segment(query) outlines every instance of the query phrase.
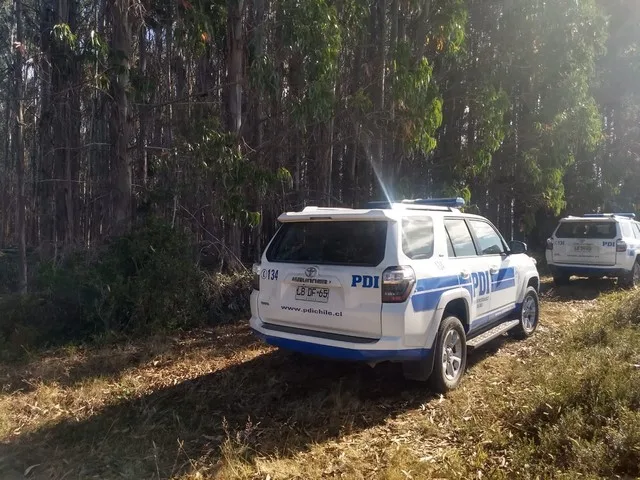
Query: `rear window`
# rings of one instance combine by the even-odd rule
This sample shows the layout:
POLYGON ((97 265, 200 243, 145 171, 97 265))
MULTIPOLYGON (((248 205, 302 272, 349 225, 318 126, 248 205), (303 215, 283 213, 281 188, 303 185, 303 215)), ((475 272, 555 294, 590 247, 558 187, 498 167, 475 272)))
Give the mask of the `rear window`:
POLYGON ((320 265, 337 265, 376 266, 381 263, 385 255, 387 228, 387 221, 341 221, 339 222, 305 222, 285 223, 278 232, 273 242, 267 252, 267 258, 270 262, 291 263, 308 263, 320 265))
POLYGON ((586 222, 573 221, 571 222, 561 222, 556 232, 556 238, 584 238, 607 239, 615 238, 617 234, 616 223, 614 222, 594 222, 590 221, 586 222))

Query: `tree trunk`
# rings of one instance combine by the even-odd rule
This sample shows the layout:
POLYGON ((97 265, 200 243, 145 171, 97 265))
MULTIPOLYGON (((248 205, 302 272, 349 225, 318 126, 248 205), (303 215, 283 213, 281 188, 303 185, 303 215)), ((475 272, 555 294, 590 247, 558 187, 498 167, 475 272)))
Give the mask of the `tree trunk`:
POLYGON ((40 92, 39 153, 38 177, 41 183, 36 184, 37 212, 39 219, 39 242, 47 256, 53 253, 52 248, 54 237, 52 199, 55 186, 52 181, 54 145, 53 146, 52 126, 51 89, 52 83, 51 62, 51 33, 54 23, 53 17, 54 9, 53 0, 43 2, 41 14, 41 22, 40 33, 42 57, 40 68, 41 85, 40 92))
POLYGON ((235 134, 239 134, 242 124, 242 89, 244 53, 242 19, 244 4, 244 0, 228 0, 228 19, 227 26, 229 51, 228 56, 227 78, 228 88, 227 100, 228 116, 227 127, 228 131, 235 134))
POLYGON ((8 190, 10 182, 9 174, 11 170, 10 166, 12 162, 10 161, 11 155, 11 129, 12 129, 11 114, 12 106, 9 101, 9 96, 7 96, 7 100, 4 106, 5 110, 4 127, 5 139, 4 158, 3 167, 0 171, 0 248, 5 248, 10 227, 10 219, 9 210, 10 199, 8 190))
POLYGON ((388 169, 389 159, 385 158, 385 153, 386 127, 388 122, 385 111, 385 96, 386 62, 387 22, 386 16, 387 4, 387 0, 377 0, 377 48, 376 83, 374 99, 374 107, 376 111, 376 116, 378 119, 374 145, 375 151, 375 162, 378 162, 378 173, 376 177, 381 176, 381 178, 376 178, 377 187, 373 189, 384 194, 389 186, 381 183, 387 181, 389 177, 384 174, 388 169))
POLYGON ((416 47, 416 62, 420 62, 425 54, 427 45, 426 38, 429 26, 429 16, 431 12, 431 8, 432 0, 422 0, 422 3, 418 20, 416 24, 417 26, 415 31, 414 44, 416 47))
POLYGON ((112 196, 113 200, 112 233, 116 234, 122 234, 129 230, 131 214, 131 168, 128 152, 130 134, 128 122, 129 104, 127 93, 129 86, 130 55, 131 47, 131 29, 129 23, 129 0, 110 0, 111 13, 113 30, 112 35, 112 65, 113 73, 111 81, 112 108, 110 122, 110 128, 112 151, 112 196))
MULTIPOLYGON (((147 139, 148 108, 144 107, 140 107, 139 112, 139 125, 138 150, 140 170, 139 174, 142 185, 147 187, 148 169, 148 161, 146 145, 147 139)), ((147 58, 146 51, 147 47, 146 38, 147 30, 145 25, 140 26, 139 39, 139 71, 142 78, 145 78, 147 67, 147 58)), ((146 103, 148 99, 145 93, 141 103, 146 103)))
POLYGON ((23 294, 27 294, 27 272, 26 249, 26 222, 25 215, 26 211, 25 188, 25 149, 23 133, 23 73, 25 48, 24 43, 22 6, 22 0, 14 0, 16 29, 14 75, 14 92, 16 121, 15 122, 14 146, 16 161, 17 185, 16 226, 19 257, 19 291, 23 294))

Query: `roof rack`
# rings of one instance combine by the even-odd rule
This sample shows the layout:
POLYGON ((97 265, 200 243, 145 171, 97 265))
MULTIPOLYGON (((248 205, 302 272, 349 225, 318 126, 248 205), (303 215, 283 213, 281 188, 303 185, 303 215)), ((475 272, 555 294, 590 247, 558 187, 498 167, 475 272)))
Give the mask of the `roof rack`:
POLYGON ((352 210, 351 208, 339 207, 327 207, 309 206, 305 206, 302 211, 304 212, 308 212, 319 211, 319 212, 326 211, 348 211, 352 210))
POLYGON ((366 208, 377 209, 390 209, 396 207, 400 207, 408 209, 442 210, 447 211, 452 211, 457 210, 465 205, 464 199, 459 197, 452 198, 418 199, 405 199, 399 202, 381 201, 371 201, 366 204, 366 208))
POLYGON ((583 217, 590 218, 619 217, 625 217, 633 219, 637 216, 633 213, 591 213, 589 214, 584 214, 583 217))

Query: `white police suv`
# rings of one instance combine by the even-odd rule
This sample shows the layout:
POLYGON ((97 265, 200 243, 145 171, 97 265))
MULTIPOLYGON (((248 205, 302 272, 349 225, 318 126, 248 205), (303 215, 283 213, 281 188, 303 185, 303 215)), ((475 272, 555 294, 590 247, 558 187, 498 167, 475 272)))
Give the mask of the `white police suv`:
POLYGON ((539 277, 534 260, 525 254, 527 246, 521 242, 507 243, 490 222, 480 216, 461 213, 458 208, 464 204, 463 199, 431 199, 427 200, 406 200, 399 203, 374 202, 362 209, 308 207, 300 212, 282 214, 279 218, 282 225, 268 245, 259 264, 254 265, 254 289, 251 296, 251 328, 270 345, 305 354, 333 359, 362 361, 373 365, 383 361, 402 362, 405 377, 417 380, 430 380, 434 389, 441 392, 457 387, 465 368, 468 348, 477 347, 508 331, 518 337, 530 336, 537 327, 539 277))
POLYGON ((640 224, 634 220, 635 214, 623 214, 604 213, 600 214, 586 214, 580 217, 571 216, 561 219, 552 236, 547 240, 546 259, 555 283, 559 285, 568 283, 572 275, 595 278, 610 277, 617 278, 620 285, 626 287, 640 286, 640 224))

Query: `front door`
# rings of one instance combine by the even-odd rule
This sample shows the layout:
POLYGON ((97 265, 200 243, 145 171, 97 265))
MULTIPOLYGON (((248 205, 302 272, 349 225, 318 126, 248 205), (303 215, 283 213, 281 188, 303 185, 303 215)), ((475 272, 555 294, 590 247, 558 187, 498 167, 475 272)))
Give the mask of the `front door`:
POLYGON ((505 243, 501 236, 489 222, 477 219, 470 219, 469 224, 477 244, 480 255, 490 276, 491 314, 496 319, 506 315, 512 311, 515 307, 517 292, 515 269, 512 258, 508 255, 505 243))

